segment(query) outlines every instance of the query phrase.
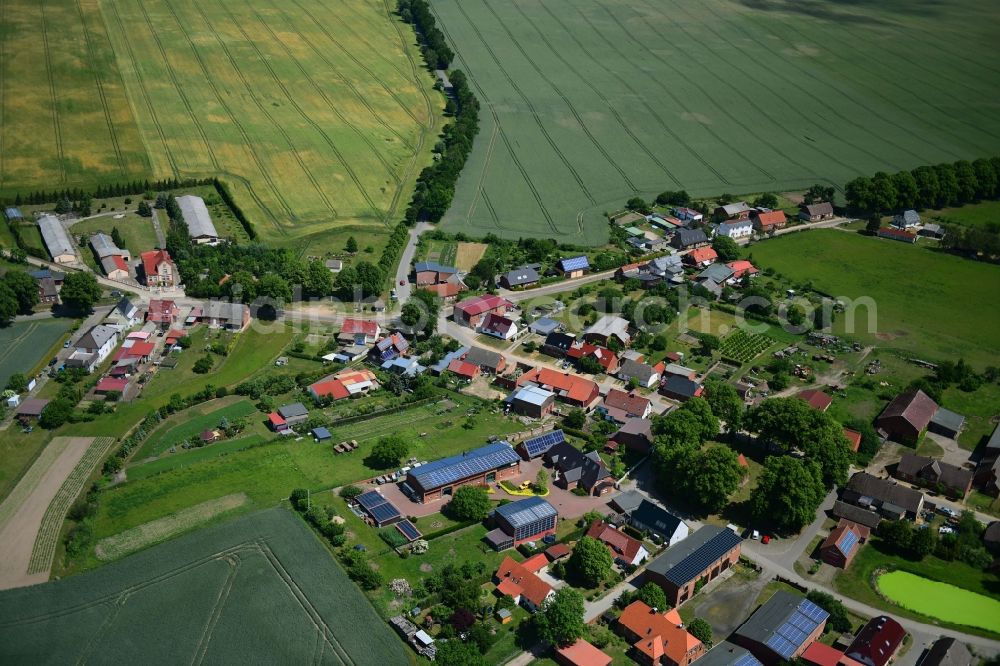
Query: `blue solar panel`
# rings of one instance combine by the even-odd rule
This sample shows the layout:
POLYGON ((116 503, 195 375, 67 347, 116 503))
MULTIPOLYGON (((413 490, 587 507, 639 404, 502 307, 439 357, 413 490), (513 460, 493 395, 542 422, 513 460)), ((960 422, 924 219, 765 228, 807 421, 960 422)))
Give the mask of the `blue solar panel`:
POLYGON ((556 430, 524 441, 524 445, 529 457, 533 458, 543 454, 556 444, 566 441, 562 430, 556 430))
POLYGON ((794 654, 796 647, 791 643, 777 634, 770 636, 766 642, 767 646, 774 650, 777 654, 786 659, 790 658, 794 654))
POLYGON ((837 545, 841 552, 848 556, 854 549, 858 542, 858 535, 853 530, 847 529, 841 537, 837 545))
POLYGON ((386 502, 370 509, 369 512, 374 519, 379 523, 385 523, 401 515, 395 506, 388 502, 386 502))
POLYGON ((369 510, 379 505, 388 502, 381 494, 373 490, 364 493, 357 497, 357 501, 364 509, 369 510))
POLYGON ((580 256, 560 260, 564 271, 580 270, 589 268, 589 262, 587 256, 580 256))
POLYGON ((413 541, 421 537, 422 535, 412 523, 408 520, 401 521, 394 526, 410 541, 413 541))
POLYGON ((748 653, 741 656, 735 661, 733 662, 732 666, 760 666, 761 662, 759 662, 752 654, 748 653))
POLYGON ((455 455, 432 462, 410 471, 409 476, 425 490, 435 489, 466 478, 511 465, 517 462, 521 459, 506 442, 497 442, 464 454, 455 455))
POLYGON ((829 613, 818 606, 809 600, 803 599, 798 606, 798 611, 800 612, 810 619, 814 621, 816 625, 824 621, 829 617, 829 613))

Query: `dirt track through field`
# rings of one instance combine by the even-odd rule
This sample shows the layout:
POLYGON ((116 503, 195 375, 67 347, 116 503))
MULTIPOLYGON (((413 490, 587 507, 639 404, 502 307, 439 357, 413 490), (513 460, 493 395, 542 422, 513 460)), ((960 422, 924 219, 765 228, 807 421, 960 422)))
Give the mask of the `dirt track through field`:
POLYGON ((36 538, 46 511, 58 491, 87 451, 93 438, 55 438, 47 447, 63 448, 55 457, 41 455, 0 508, 0 590, 31 585, 48 581, 49 571, 29 575, 27 571, 36 538))

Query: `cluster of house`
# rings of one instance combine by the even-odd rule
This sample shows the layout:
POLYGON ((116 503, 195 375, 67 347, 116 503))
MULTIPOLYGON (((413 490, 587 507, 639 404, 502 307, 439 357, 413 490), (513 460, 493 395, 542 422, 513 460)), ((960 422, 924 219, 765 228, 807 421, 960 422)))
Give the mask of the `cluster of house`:
MULTIPOLYGON (((517 267, 500 275, 497 280, 499 285, 506 289, 512 290, 528 288, 539 283, 543 277, 541 264, 533 263, 517 267)), ((559 259, 548 274, 568 278, 581 277, 591 269, 587 255, 578 255, 559 259)))
MULTIPOLYGON (((129 251, 118 247, 109 235, 97 232, 90 237, 89 244, 97 263, 109 279, 123 281, 134 279, 150 287, 172 287, 180 284, 180 275, 167 250, 159 249, 143 252, 136 262, 129 251)), ((221 240, 202 197, 191 195, 175 197, 192 241, 196 244, 216 244, 221 240)), ((37 221, 43 241, 54 263, 77 263, 76 249, 62 221, 54 215, 41 214, 37 221)))
POLYGON ((945 232, 940 225, 932 223, 923 223, 918 212, 909 208, 896 215, 888 226, 880 228, 877 233, 878 237, 914 244, 920 236, 939 240, 944 238, 945 232))

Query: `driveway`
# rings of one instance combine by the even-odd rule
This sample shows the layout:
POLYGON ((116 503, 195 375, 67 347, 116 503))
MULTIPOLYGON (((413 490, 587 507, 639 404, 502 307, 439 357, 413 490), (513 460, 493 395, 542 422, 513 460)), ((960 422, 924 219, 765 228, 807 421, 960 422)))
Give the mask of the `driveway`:
POLYGON ((409 231, 409 239, 399 261, 393 286, 397 293, 397 301, 400 307, 408 301, 412 293, 412 286, 409 279, 410 270, 415 254, 420 235, 433 226, 426 222, 421 222, 409 231), (405 284, 399 285, 402 280, 405 284))
MULTIPOLYGON (((609 514, 610 510, 607 504, 611 495, 606 495, 602 497, 588 496, 578 496, 567 490, 557 487, 551 483, 552 475, 552 470, 547 469, 550 478, 549 493, 544 499, 554 506, 563 520, 575 520, 590 511, 597 511, 603 514, 609 514)), ((516 486, 525 481, 534 482, 537 477, 538 471, 544 467, 540 458, 529 462, 521 461, 521 474, 509 480, 516 486)), ((491 497, 495 500, 508 499, 514 501, 526 498, 524 496, 510 495, 497 485, 496 491, 491 497)))

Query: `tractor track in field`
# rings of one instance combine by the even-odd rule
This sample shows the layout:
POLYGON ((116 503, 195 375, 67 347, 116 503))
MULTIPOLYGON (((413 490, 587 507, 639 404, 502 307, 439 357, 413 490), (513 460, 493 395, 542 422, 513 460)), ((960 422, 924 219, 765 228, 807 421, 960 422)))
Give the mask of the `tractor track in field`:
MULTIPOLYGON (((497 114, 485 91, 478 83, 474 77, 469 76, 469 80, 476 90, 485 107, 489 109, 500 137, 507 149, 515 166, 532 194, 541 213, 549 227, 555 233, 560 233, 550 213, 545 206, 542 197, 528 175, 527 171, 515 153, 497 114)), ((470 71, 467 63, 457 47, 457 43, 451 35, 434 6, 432 4, 431 11, 435 14, 439 28, 451 43, 456 57, 465 65, 465 70, 470 71)), ((485 189, 480 191, 485 194, 485 189)))
MULTIPOLYGON (((658 122, 668 135, 672 138, 724 184, 729 185, 734 184, 730 180, 707 161, 701 153, 693 148, 680 137, 669 125, 645 100, 645 96, 641 94, 621 77, 613 74, 599 59, 594 56, 576 34, 567 27, 565 23, 540 0, 539 5, 545 12, 549 14, 592 61, 596 63, 611 76, 620 80, 623 86, 635 96, 658 122)), ((604 36, 583 13, 578 11, 579 15, 588 25, 592 31, 596 34, 615 52, 624 60, 628 60, 614 44, 608 40, 604 36)), ((655 77, 649 76, 652 80, 666 92, 670 93, 655 77)), ((686 111, 688 109, 681 105, 686 111)))
MULTIPOLYGON (((835 142, 843 142, 879 163, 883 158, 856 144, 836 135, 801 112, 795 104, 790 104, 785 107, 793 111, 809 124, 821 132, 828 135, 835 142)), ((750 73, 720 55, 712 47, 706 47, 711 55, 728 69, 735 69, 749 79, 754 81, 762 88, 772 93, 776 99, 781 97, 775 91, 750 73)), ((794 138, 799 143, 816 152, 849 171, 853 168, 827 152, 814 143, 803 141, 802 137, 794 137, 786 132, 787 136, 794 138)), ((779 132, 784 132, 783 126, 758 104, 748 97, 743 97, 742 101, 758 112, 762 117, 777 128, 779 132)), ((809 173, 811 170, 778 148, 774 144, 770 144, 771 149, 788 162, 796 166, 805 173, 809 173)), ((703 70, 726 86, 728 82, 708 67, 699 63, 703 70)), ((866 129, 844 119, 847 124, 869 133, 877 140, 885 140, 866 129)), ((800 89, 805 96, 821 103, 818 98, 793 82, 792 86, 800 89)), ((775 72, 754 59, 760 69, 775 74, 775 72)), ((680 23, 676 23, 679 29, 692 40, 694 38, 682 27, 680 23)), ((741 51, 741 57, 751 57, 747 52, 741 51)))
MULTIPOLYGON (((594 85, 585 77, 555 48, 542 30, 532 23, 519 4, 513 3, 512 5, 525 21, 530 24, 546 47, 593 92, 600 98, 625 133, 631 138, 638 148, 670 178, 676 186, 683 187, 681 182, 653 152, 637 137, 611 102, 598 87, 594 85)), ((490 8, 491 12, 495 11, 490 8)))
MULTIPOLYGON (((348 127, 367 145, 371 152, 382 165, 391 179, 395 181, 398 190, 402 181, 369 136, 349 121, 293 54, 281 40, 275 34, 258 13, 254 12, 257 19, 276 43, 280 45, 290 60, 324 101, 329 109, 335 114, 342 124, 348 127)), ((306 120, 319 132, 349 170, 353 173, 347 161, 339 151, 332 140, 317 123, 305 115, 285 86, 275 75, 269 63, 261 57, 263 61, 279 85, 306 120)), ((253 10, 249 0, 246 1, 247 7, 253 10)), ((255 50, 260 53, 255 44, 255 50)), ((375 208, 377 214, 379 209, 375 208)))
POLYGON ((216 598, 208 621, 203 628, 202 634, 198 641, 192 662, 192 666, 199 665, 203 662, 209 646, 214 629, 222 614, 236 578, 240 570, 241 561, 237 552, 224 558, 225 562, 229 565, 229 570, 216 598))
POLYGON ((492 60, 509 84, 529 110, 538 128, 555 155, 563 164, 578 185, 582 193, 592 205, 597 203, 588 188, 584 180, 576 170, 546 129, 539 113, 529 98, 518 85, 515 80, 506 69, 476 24, 469 16, 463 7, 461 0, 456 0, 455 7, 463 17, 479 40, 492 60))
POLYGON ((57 96, 48 36, 48 28, 45 13, 45 0, 41 0, 38 5, 41 18, 41 27, 40 31, 45 55, 46 74, 50 95, 52 117, 55 141, 57 149, 61 182, 66 182, 66 162, 64 144, 61 125, 59 118, 57 96))
POLYGON ((386 91, 397 103, 404 111, 409 116, 420 126, 424 125, 413 113, 409 106, 403 103, 394 91, 349 50, 344 47, 342 43, 333 36, 329 30, 315 17, 311 11, 307 8, 298 0, 291 0, 291 2, 300 8, 329 40, 351 60, 368 75, 373 83, 376 83, 386 91))
POLYGON ((485 190, 485 184, 489 167, 491 162, 496 144, 496 140, 499 133, 499 124, 494 116, 494 124, 491 130, 484 161, 483 167, 480 172, 476 187, 476 193, 472 198, 467 214, 467 218, 471 219, 475 213, 479 199, 483 199, 489 213, 495 224, 499 227, 500 223, 499 218, 492 204, 487 200, 487 196, 485 190))
POLYGON ((92 650, 98 645, 100 640, 117 619, 121 611, 124 607, 129 596, 126 594, 114 600, 111 604, 111 611, 106 615, 97 629, 90 634, 76 662, 77 665, 86 664, 90 657, 92 650))
POLYGON ((75 0, 75 5, 79 14, 84 37, 85 45, 89 58, 92 64, 93 74, 98 94, 100 99, 112 146, 122 175, 127 177, 127 170, 119 141, 111 115, 108 101, 100 73, 96 65, 97 57, 81 1, 75 0))
MULTIPOLYGON (((397 63, 378 52, 378 49, 359 32, 355 33, 354 37, 372 51, 372 55, 376 56, 394 70, 403 79, 409 81, 412 74, 407 74, 397 63)), ((351 2, 344 2, 343 6, 366 22, 370 23, 369 16, 358 11, 356 7, 351 2)), ((402 21, 398 16, 394 16, 390 5, 387 9, 386 18, 393 23, 396 33, 399 34, 398 23, 402 21)), ((350 25, 338 14, 333 14, 334 19, 343 26, 345 30, 352 30, 355 28, 350 25)), ((403 45, 405 51, 406 44, 403 45)))
POLYGON ((496 20, 498 24, 508 36, 511 42, 536 72, 562 100, 590 141, 610 166, 617 172, 624 182, 636 194, 639 189, 620 166, 591 132, 578 111, 571 101, 559 87, 544 72, 530 56, 503 20, 492 7, 487 0, 481 2, 496 20))
MULTIPOLYGON (((110 2, 110 6, 118 26, 119 34, 124 43, 145 103, 149 111, 150 117, 163 146, 163 153, 170 165, 173 177, 180 178, 180 172, 174 156, 167 142, 166 135, 156 113, 148 88, 142 75, 138 60, 135 55, 133 48, 117 5, 115 2, 110 2)), ((124 85, 124 73, 122 73, 124 87, 127 95, 128 87, 124 85)), ((98 6, 104 6, 103 2, 98 6)), ((109 42, 112 40, 109 34, 109 42)))
MULTIPOLYGON (((195 47, 184 25, 170 1, 164 3, 170 10, 175 21, 180 28, 203 72, 218 101, 242 136, 244 141, 244 147, 255 163, 259 171, 271 189, 274 196, 291 220, 296 220, 297 216, 293 213, 292 209, 262 162, 260 157, 252 147, 253 143, 250 136, 229 105, 224 100, 201 55, 195 47)), ((202 7, 196 5, 200 12, 202 7)))
MULTIPOLYGON (((295 27, 295 31, 312 52, 316 54, 352 93, 356 99, 371 115, 377 122, 409 148, 414 149, 412 142, 383 119, 367 99, 365 95, 359 91, 353 82, 342 74, 339 67, 327 58, 324 52, 313 43, 308 36, 295 27)), ((278 6, 284 19, 290 27, 294 27, 294 23, 282 7, 278 6)), ((343 47, 337 44, 339 50, 343 51, 343 47)))
MULTIPOLYGON (((893 70, 898 76, 911 77, 912 73, 901 72, 884 59, 879 62, 880 68, 867 69, 867 73, 886 84, 912 97, 920 103, 925 104, 944 116, 951 116, 951 112, 933 103, 934 95, 918 95, 910 89, 900 85, 892 78, 880 74, 880 69, 893 70)), ((815 42, 815 35, 820 33, 833 41, 825 23, 817 22, 813 29, 813 36, 808 37, 801 32, 793 22, 781 21, 781 25, 805 40, 815 42)), ((824 48, 825 53, 852 67, 857 66, 842 55, 842 45, 838 44, 836 48, 824 48)), ((983 132, 994 138, 1000 138, 1000 136, 980 126, 954 115, 954 120, 973 129, 983 132)), ((890 104, 895 104, 891 99, 882 94, 878 87, 862 84, 870 92, 890 104)), ((910 60, 912 66, 934 77, 943 78, 940 74, 920 65, 916 61, 910 60)), ((856 33, 849 30, 847 24, 837 26, 859 43, 863 43, 856 33)), ((934 88, 945 95, 953 95, 953 92, 923 81, 924 84, 934 88)), ((964 81, 952 78, 951 83, 956 83, 975 92, 979 92, 964 81)), ((922 121, 920 116, 912 112, 904 105, 896 105, 897 108, 922 121)), ((968 138, 960 136, 948 130, 944 131, 962 142, 970 142, 968 138)), ((766 25, 770 28, 779 22, 770 22, 766 25)), ((887 47, 889 43, 883 42, 880 47, 887 47)), ((945 129, 935 125, 934 129, 945 129)), ((992 116, 989 121, 993 121, 992 116)))
MULTIPOLYGON (((707 99, 712 98, 704 88, 666 59, 654 53, 644 44, 642 40, 636 39, 634 43, 640 49, 656 60, 665 65, 690 86, 700 91, 707 99)), ((777 181, 776 176, 759 166, 759 161, 746 154, 735 146, 730 145, 719 136, 709 125, 705 124, 704 129, 716 139, 720 145, 729 145, 730 150, 744 161, 771 181, 777 181)), ((771 145, 759 136, 748 126, 727 110, 727 104, 717 104, 717 108, 737 126, 765 146, 771 145)), ((623 34, 627 35, 631 34, 614 13, 602 5, 597 5, 602 9, 623 34)), ((589 19, 575 6, 580 15, 589 23, 589 19)), ((686 112, 690 113, 686 106, 682 106, 686 112)))
MULTIPOLYGON (((912 132, 896 122, 886 118, 865 103, 850 96, 837 86, 826 84, 805 68, 799 66, 793 57, 785 60, 806 77, 829 90, 832 90, 850 102, 857 105, 876 118, 906 135, 913 136, 912 132)), ((840 118, 846 125, 868 133, 874 138, 881 141, 914 158, 922 164, 926 159, 891 140, 881 136, 863 125, 851 120, 838 110, 836 105, 828 104, 827 109, 836 117, 840 118)), ((776 75, 798 90, 806 97, 812 99, 822 106, 823 101, 814 93, 807 90, 803 85, 771 68, 747 50, 740 54, 755 63, 761 70, 776 75)), ((749 76, 744 70, 720 55, 716 49, 709 49, 720 62, 740 70, 745 76, 749 76)), ((710 1, 702 4, 718 21, 733 25, 730 21, 719 15, 711 6, 710 1)), ((797 114, 821 130, 823 127, 811 120, 793 104, 788 107, 795 110, 797 114)), ((839 137, 840 140, 874 157, 869 151, 839 137)), ((713 22, 708 21, 709 28, 719 36, 718 30, 714 27, 713 22)), ((755 79, 760 85, 765 86, 759 79, 755 79)), ((892 164, 893 168, 900 169, 898 165, 892 164)), ((833 137, 832 133, 826 129, 826 133, 833 137)))

